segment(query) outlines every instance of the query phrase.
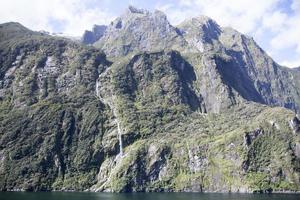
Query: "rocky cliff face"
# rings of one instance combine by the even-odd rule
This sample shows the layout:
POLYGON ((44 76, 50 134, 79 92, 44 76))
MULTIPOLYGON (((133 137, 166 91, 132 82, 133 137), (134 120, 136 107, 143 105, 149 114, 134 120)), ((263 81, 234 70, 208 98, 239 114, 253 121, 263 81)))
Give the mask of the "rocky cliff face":
POLYGON ((159 11, 155 11, 154 13, 150 13, 149 11, 137 9, 132 7, 129 7, 124 14, 119 17, 110 24, 104 34, 99 41, 95 42, 94 46, 101 48, 105 52, 107 56, 123 56, 128 54, 132 52, 147 51, 155 51, 165 49, 186 50, 187 42, 179 35, 178 30, 169 23, 165 14, 159 11))
POLYGON ((257 45, 253 39, 239 33, 231 28, 221 28, 212 20, 206 17, 198 17, 186 21, 179 25, 179 28, 188 42, 193 46, 197 47, 199 50, 205 54, 215 54, 215 59, 217 69, 221 76, 224 83, 237 92, 245 99, 270 105, 282 106, 294 110, 299 110, 299 85, 296 81, 299 73, 294 73, 294 71, 280 66, 276 63, 257 45))
POLYGON ((299 108, 299 70, 285 68, 277 64, 250 38, 232 29, 219 27, 216 22, 206 17, 193 18, 176 27, 171 26, 164 14, 158 11, 153 13, 129 7, 127 11, 108 26, 94 44, 97 48, 76 43, 69 40, 31 31, 17 23, 0 24, 0 190, 82 190, 120 192, 149 191, 176 191, 261 192, 293 190, 299 192, 300 152, 299 118, 291 111, 299 108))
MULTIPOLYGON (((104 33, 104 36, 93 44, 104 51, 108 56, 117 57, 126 55, 142 51, 159 51, 169 49, 177 50, 183 55, 195 61, 199 55, 204 56, 205 63, 196 63, 193 65, 201 65, 202 68, 208 68, 203 70, 206 75, 200 75, 204 78, 215 71, 215 76, 221 76, 224 93, 232 93, 231 90, 237 91, 242 98, 247 100, 270 105, 281 106, 294 110, 299 110, 300 92, 298 80, 299 74, 298 70, 291 70, 281 66, 276 63, 257 45, 253 39, 238 32, 231 28, 222 28, 214 21, 208 17, 202 16, 185 21, 177 27, 173 27, 167 20, 166 16, 159 11, 152 13, 147 11, 129 7, 127 11, 120 17, 114 20, 104 33), (210 67, 215 66, 213 70, 210 67)), ((209 109, 219 112, 220 110, 217 105, 213 106, 209 105, 209 109)), ((216 90, 203 94, 205 102, 205 95, 219 93, 216 90)), ((233 95, 229 94, 230 101, 235 102, 233 95)), ((208 88, 203 85, 204 93, 213 87, 208 88)), ((216 98, 208 96, 207 105, 211 102, 211 98, 216 98)), ((213 77, 204 83, 214 80, 217 78, 213 77)), ((227 95, 222 103, 228 99, 227 95)))
POLYGON ((93 31, 88 31, 87 29, 83 35, 81 40, 83 44, 92 44, 99 40, 103 35, 105 31, 107 28, 107 26, 103 25, 94 25, 93 29, 91 30, 93 31))

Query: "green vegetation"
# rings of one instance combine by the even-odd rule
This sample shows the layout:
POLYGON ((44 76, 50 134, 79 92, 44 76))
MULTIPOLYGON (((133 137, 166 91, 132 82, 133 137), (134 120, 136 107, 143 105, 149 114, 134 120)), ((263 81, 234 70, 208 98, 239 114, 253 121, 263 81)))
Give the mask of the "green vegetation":
POLYGON ((115 57, 108 61, 102 52, 92 47, 84 46, 66 39, 33 32, 17 24, 9 23, 0 26, 0 190, 81 190, 123 192, 156 191, 198 191, 239 192, 299 191, 299 171, 300 161, 297 147, 300 141, 299 134, 292 130, 289 123, 294 116, 293 112, 284 108, 270 106, 250 101, 257 94, 243 95, 255 88, 249 88, 227 79, 228 71, 222 71, 221 66, 231 66, 233 61, 219 48, 208 55, 200 53, 185 53, 183 57, 178 51, 166 51, 133 53, 121 58, 115 57), (123 155, 120 154, 120 137, 123 145, 123 155), (117 127, 118 122, 121 132, 117 127))

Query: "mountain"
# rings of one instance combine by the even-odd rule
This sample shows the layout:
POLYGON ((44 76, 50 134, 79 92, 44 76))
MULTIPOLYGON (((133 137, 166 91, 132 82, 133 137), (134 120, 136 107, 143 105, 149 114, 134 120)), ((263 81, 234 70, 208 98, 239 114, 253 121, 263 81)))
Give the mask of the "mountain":
POLYGON ((94 26, 92 30, 93 31, 90 31, 86 30, 83 35, 81 41, 82 39, 82 43, 87 44, 92 44, 100 39, 103 35, 107 27, 108 26, 102 25, 94 25, 94 26))
POLYGON ((223 28, 210 18, 202 16, 186 20, 177 27, 172 26, 161 11, 152 12, 131 7, 102 31, 97 41, 80 44, 69 39, 56 37, 32 31, 17 23, 0 24, 0 190, 44 190, 78 190, 116 192, 163 191, 246 192, 300 191, 300 119, 293 111, 299 111, 300 70, 283 67, 274 62, 252 39, 230 28, 223 28))
MULTIPOLYGON (((163 49, 169 49, 178 50, 182 54, 192 58, 190 55, 194 53, 201 55, 207 58, 207 62, 214 62, 215 68, 210 70, 211 64, 204 69, 205 73, 214 69, 216 74, 220 75, 222 84, 225 84, 228 89, 227 94, 231 93, 232 88, 244 99, 270 105, 282 106, 290 109, 299 111, 300 107, 300 84, 294 81, 298 75, 289 69, 278 65, 257 45, 253 39, 242 34, 231 28, 222 28, 213 20, 205 16, 190 19, 185 21, 177 27, 173 27, 167 20, 165 15, 159 11, 152 13, 130 7, 123 15, 115 20, 107 29, 99 40, 94 43, 95 46, 101 49, 109 56, 117 57, 140 51, 155 51, 163 49), (117 23, 121 26, 116 28, 117 23)), ((204 100, 210 109, 211 98, 216 99, 207 95, 217 93, 217 91, 211 91, 205 94, 209 89, 204 85, 201 93, 205 96, 204 100)), ((203 78, 207 77, 207 74, 202 74, 203 78)), ((230 94, 232 100, 236 96, 230 94)), ((216 108, 211 108, 218 112, 220 111, 216 108)), ((202 63, 197 63, 197 65, 202 65, 202 63)), ((203 68, 207 66, 204 64, 203 68)))
POLYGON ((156 11, 152 13, 148 11, 134 8, 130 6, 122 15, 115 20, 109 25, 101 38, 93 44, 97 47, 100 47, 105 52, 107 56, 122 56, 126 55, 131 52, 148 51, 155 51, 163 49, 167 49, 180 50, 185 51, 185 47, 188 43, 179 35, 178 30, 169 23, 165 14, 160 11, 156 11))
POLYGON ((270 105, 282 106, 294 110, 299 110, 299 93, 299 84, 294 81, 298 75, 289 69, 278 65, 257 45, 253 39, 239 33, 231 28, 220 28, 216 23, 209 19, 201 17, 203 18, 194 18, 183 23, 179 26, 183 32, 185 38, 193 44, 196 45, 203 44, 203 52, 215 53, 219 54, 216 60, 216 64, 219 72, 222 76, 223 81, 233 88, 245 99, 270 105), (201 40, 195 44, 192 38, 201 38, 201 40), (194 27, 203 27, 199 30, 194 27))
POLYGON ((45 190, 54 189, 53 184, 59 182, 60 178, 72 180, 72 177, 85 177, 85 183, 81 187, 88 183, 92 183, 88 176, 94 177, 103 155, 99 146, 102 136, 103 127, 107 125, 106 120, 105 108, 95 96, 95 82, 99 74, 106 69, 110 64, 103 53, 93 48, 85 47, 69 40, 31 31, 17 23, 0 24, 0 47, 1 51, 0 62, 1 69, 0 74, 1 79, 0 84, 0 119, 0 190, 22 189, 31 190, 45 190))

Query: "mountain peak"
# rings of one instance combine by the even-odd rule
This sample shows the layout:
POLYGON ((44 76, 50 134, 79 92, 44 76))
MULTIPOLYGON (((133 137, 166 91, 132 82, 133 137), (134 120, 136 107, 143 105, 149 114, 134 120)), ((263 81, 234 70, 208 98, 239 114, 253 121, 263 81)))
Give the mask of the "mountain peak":
POLYGON ((0 24, 0 28, 3 29, 14 31, 32 31, 28 29, 24 26, 18 22, 8 22, 6 23, 0 24))
POLYGON ((14 26, 25 27, 23 25, 18 22, 16 22, 10 21, 12 22, 8 22, 1 24, 0 23, 1 28, 3 26, 14 26))
POLYGON ((217 40, 221 33, 221 28, 215 21, 208 17, 203 15, 200 16, 188 19, 181 23, 178 27, 181 32, 184 36, 187 41, 190 45, 195 47, 201 52, 203 52, 205 48, 206 48, 211 45, 213 40, 217 40))
POLYGON ((125 13, 119 17, 126 20, 132 19, 130 18, 133 17, 138 17, 136 18, 142 17, 146 17, 144 16, 151 17, 157 17, 165 19, 167 19, 167 17, 165 13, 159 10, 154 10, 154 12, 151 12, 145 9, 142 9, 131 6, 129 6, 125 11, 125 13))
POLYGON ((6 23, 0 24, 0 42, 10 40, 8 39, 14 38, 18 38, 25 37, 29 35, 35 34, 38 35, 43 34, 41 33, 32 31, 27 28, 21 24, 17 22, 10 22, 6 23))
POLYGON ((211 29, 220 30, 220 26, 219 25, 216 21, 211 18, 204 15, 199 15, 201 16, 191 18, 186 20, 179 25, 180 26, 186 26, 201 27, 207 27, 207 29, 211 29))
POLYGON ((202 23, 213 23, 217 25, 218 25, 216 21, 209 17, 205 15, 200 15, 191 19, 197 20, 202 23))
POLYGON ((122 56, 126 55, 131 52, 138 51, 155 51, 165 49, 170 49, 172 46, 174 50, 178 50, 187 44, 186 43, 185 40, 178 34, 178 30, 169 23, 166 16, 163 12, 157 10, 153 12, 151 12, 130 6, 124 14, 114 20, 107 28, 103 36, 95 44, 96 47, 100 47, 107 55, 112 56, 122 56))
POLYGON ((128 13, 137 14, 147 14, 150 12, 144 9, 140 9, 135 7, 131 5, 127 8, 126 12, 128 13))

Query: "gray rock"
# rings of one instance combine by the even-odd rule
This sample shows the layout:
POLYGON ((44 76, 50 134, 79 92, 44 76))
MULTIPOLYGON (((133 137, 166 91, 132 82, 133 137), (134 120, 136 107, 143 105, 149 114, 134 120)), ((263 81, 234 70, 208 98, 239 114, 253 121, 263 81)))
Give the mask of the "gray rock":
POLYGON ((290 122, 290 126, 294 133, 297 134, 295 133, 300 133, 300 121, 298 117, 296 115, 290 122))
POLYGON ((263 130, 259 129, 257 129, 255 130, 250 132, 246 132, 244 136, 244 146, 249 147, 254 140, 259 136, 263 134, 263 130))
POLYGON ((94 43, 95 46, 102 49, 108 56, 122 56, 126 55, 131 52, 148 51, 156 51, 164 49, 171 49, 185 51, 188 44, 182 36, 178 32, 178 30, 169 23, 165 14, 160 11, 156 11, 152 13, 147 11, 129 7, 124 14, 119 17, 110 24, 104 34, 100 39, 100 40, 94 43))
POLYGON ((82 37, 81 41, 83 42, 81 43, 88 44, 92 44, 97 41, 103 36, 105 31, 107 27, 108 26, 102 25, 94 25, 93 29, 91 30, 93 31, 90 31, 86 30, 82 37))

